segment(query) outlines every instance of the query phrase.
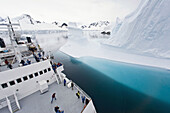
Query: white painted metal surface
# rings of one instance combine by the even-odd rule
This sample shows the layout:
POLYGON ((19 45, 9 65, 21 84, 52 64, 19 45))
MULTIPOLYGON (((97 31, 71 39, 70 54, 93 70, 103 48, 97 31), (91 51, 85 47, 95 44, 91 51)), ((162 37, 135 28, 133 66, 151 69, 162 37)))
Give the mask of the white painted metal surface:
POLYGON ((43 80, 39 82, 40 88, 40 92, 42 93, 46 93, 44 92, 48 91, 48 85, 46 81, 47 80, 43 80))

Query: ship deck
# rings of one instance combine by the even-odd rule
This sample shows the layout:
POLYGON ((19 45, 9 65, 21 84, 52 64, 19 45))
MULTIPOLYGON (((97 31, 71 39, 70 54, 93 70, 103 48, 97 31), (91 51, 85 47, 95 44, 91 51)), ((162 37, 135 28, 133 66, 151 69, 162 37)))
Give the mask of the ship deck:
MULTIPOLYGON (((31 55, 23 58, 25 62, 25 64, 27 59, 31 60, 31 64, 36 63, 36 61, 34 57, 32 56, 34 55, 31 55)), ((1 72, 5 71, 10 70, 7 66, 8 65, 2 64, 4 65, 0 65, 0 72, 1 72)), ((19 66, 19 62, 16 61, 16 62, 12 64, 12 68, 15 69, 13 68, 18 68, 19 66)), ((12 57, 12 59, 13 59, 13 58, 12 57)))
MULTIPOLYGON (((50 85, 49 88, 48 92, 41 94, 40 91, 38 91, 20 100, 19 101, 21 108, 20 110, 15 113, 55 113, 54 108, 55 106, 59 106, 60 108, 60 110, 64 110, 64 113, 80 113, 83 109, 84 105, 81 101, 81 99, 78 99, 76 95, 77 90, 75 87, 73 91, 71 88, 68 88, 62 84, 60 84, 54 83, 50 85), (53 100, 53 102, 51 105, 51 95, 54 93, 56 93, 57 100, 53 100)), ((4 108, 0 109, 0 113, 10 113, 10 112, 7 107, 4 108)))

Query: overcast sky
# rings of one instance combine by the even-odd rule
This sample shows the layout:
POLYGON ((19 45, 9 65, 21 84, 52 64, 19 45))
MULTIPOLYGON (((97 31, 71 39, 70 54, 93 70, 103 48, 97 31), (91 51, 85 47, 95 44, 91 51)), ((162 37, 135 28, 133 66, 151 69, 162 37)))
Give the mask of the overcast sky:
POLYGON ((86 22, 91 22, 103 20, 114 21, 116 17, 124 18, 125 16, 137 8, 141 0, 0 0, 0 17, 4 17, 8 15, 11 17, 21 16, 19 15, 24 14, 28 14, 36 20, 45 21, 45 22, 62 21, 67 21, 86 22))

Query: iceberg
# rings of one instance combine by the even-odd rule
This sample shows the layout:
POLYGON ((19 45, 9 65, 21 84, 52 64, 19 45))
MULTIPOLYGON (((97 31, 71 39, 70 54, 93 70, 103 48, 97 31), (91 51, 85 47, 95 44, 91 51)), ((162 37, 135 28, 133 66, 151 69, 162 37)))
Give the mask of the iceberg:
MULTIPOLYGON (((112 30, 114 32, 109 39, 104 41, 100 44, 93 43, 89 40, 84 38, 80 38, 81 36, 77 37, 73 35, 72 36, 65 45, 60 48, 61 51, 73 57, 80 58, 80 57, 89 56, 101 58, 118 61, 123 62, 136 64, 156 67, 170 69, 170 41, 170 13, 168 12, 170 9, 169 5, 170 1, 166 0, 142 0, 140 4, 136 10, 130 14, 126 16, 122 22, 117 18, 117 23, 112 30)), ((74 29, 74 34, 79 34, 80 30, 74 29)))
MULTIPOLYGON (((170 33, 170 14, 169 12, 170 8, 168 5, 170 2, 169 0, 142 0, 140 4, 136 10, 130 14, 125 17, 122 24, 118 30, 109 40, 104 43, 112 46, 119 47, 124 49, 131 50, 135 51, 135 52, 143 55, 166 58, 170 58, 170 37, 169 39, 170 33)), ((117 26, 115 26, 113 30, 117 28, 117 26)))

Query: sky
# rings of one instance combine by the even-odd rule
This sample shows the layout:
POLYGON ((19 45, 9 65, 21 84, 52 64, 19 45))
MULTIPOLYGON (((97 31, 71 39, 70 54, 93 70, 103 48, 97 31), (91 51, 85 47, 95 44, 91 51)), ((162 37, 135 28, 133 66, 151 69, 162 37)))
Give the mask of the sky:
POLYGON ((0 0, 0 17, 6 18, 4 17, 9 16, 10 16, 10 18, 16 17, 21 15, 24 14, 29 14, 33 18, 36 20, 48 22, 50 23, 56 21, 66 22, 70 21, 75 22, 82 22, 84 23, 93 22, 105 20, 110 21, 115 21, 116 17, 120 17, 122 19, 128 14, 137 8, 141 0, 0 0))

